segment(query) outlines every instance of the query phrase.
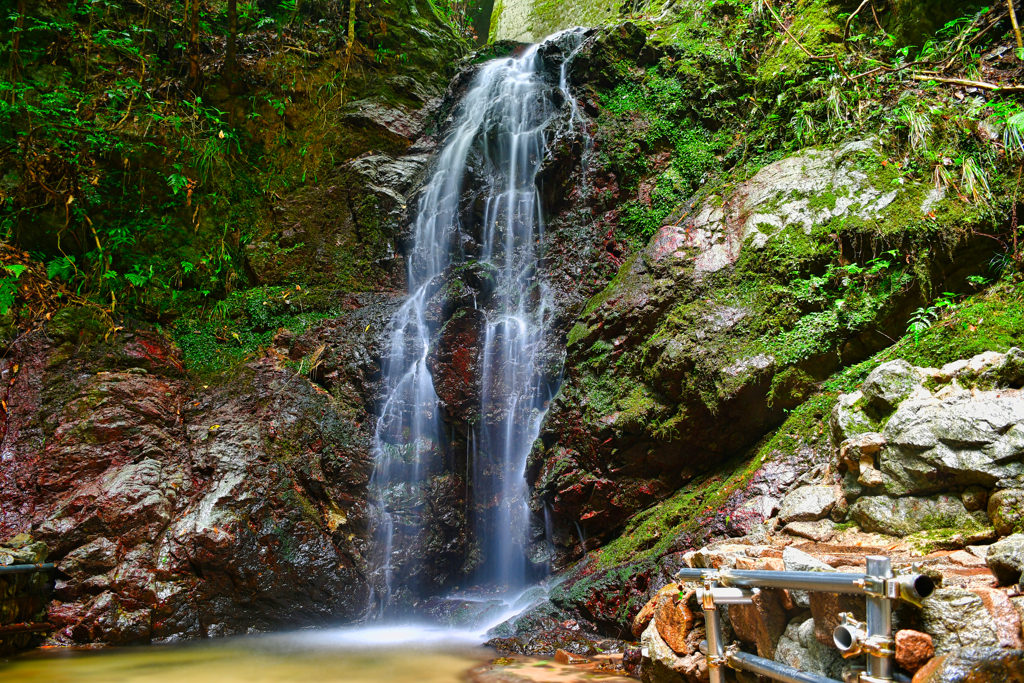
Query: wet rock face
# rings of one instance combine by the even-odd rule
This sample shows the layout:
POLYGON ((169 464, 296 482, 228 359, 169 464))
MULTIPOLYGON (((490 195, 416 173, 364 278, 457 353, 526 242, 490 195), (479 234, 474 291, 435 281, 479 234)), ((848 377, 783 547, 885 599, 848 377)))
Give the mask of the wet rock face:
MULTIPOLYGON (((4 465, 0 479, 0 538, 29 530, 48 545, 59 572, 50 618, 56 627, 53 641, 122 643, 235 633, 338 622, 360 618, 368 602, 362 555, 366 547, 365 490, 372 469, 370 427, 363 391, 373 374, 372 353, 334 346, 327 354, 335 395, 282 366, 276 353, 245 365, 229 383, 213 391, 195 386, 185 377, 176 351, 160 334, 125 330, 109 341, 53 326, 50 338, 40 333, 23 338, 3 362, 9 411, 3 436, 4 465)), ((361 318, 350 325, 369 328, 361 318)))
MULTIPOLYGON (((804 401, 813 384, 844 365, 866 358, 889 343, 874 330, 838 330, 815 340, 815 349, 796 354, 790 345, 775 343, 763 323, 780 315, 778 304, 743 295, 754 281, 763 289, 768 281, 788 288, 791 275, 777 273, 766 259, 770 253, 792 261, 793 267, 818 273, 824 256, 840 244, 845 256, 856 251, 843 246, 852 237, 840 234, 827 246, 813 237, 827 225, 889 218, 899 206, 948 201, 930 188, 883 185, 863 173, 861 161, 878 164, 874 141, 864 140, 828 150, 808 150, 769 165, 722 197, 708 197, 672 215, 643 249, 624 258, 614 282, 587 303, 568 335, 565 376, 526 472, 534 491, 533 509, 553 512, 560 561, 579 556, 573 523, 597 543, 612 537, 626 519, 749 447, 785 419, 785 412, 804 401), (802 255, 780 244, 807 244, 802 255)), ((888 336, 901 336, 913 294, 908 290, 881 304, 889 312, 872 322, 888 336)), ((600 89, 605 76, 585 46, 577 77, 600 89)), ((956 278, 962 266, 942 259, 928 265, 934 272, 956 278)), ((800 302, 791 304, 796 320, 808 310, 800 302)), ((893 384, 893 394, 878 394, 878 401, 894 400, 901 394, 893 384)), ((977 244, 965 242, 955 249, 973 254, 977 244)), ((762 498, 762 508, 781 503, 762 498)), ((808 530, 820 539, 829 534, 808 530)))

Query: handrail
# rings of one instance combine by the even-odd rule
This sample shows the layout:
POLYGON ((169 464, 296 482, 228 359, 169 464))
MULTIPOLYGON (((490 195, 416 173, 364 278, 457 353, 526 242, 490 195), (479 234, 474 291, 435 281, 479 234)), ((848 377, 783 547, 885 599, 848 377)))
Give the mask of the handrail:
POLYGON ((35 564, 5 565, 0 565, 0 575, 39 572, 52 570, 56 566, 52 563, 39 563, 35 564))
POLYGON ((865 595, 866 599, 866 623, 856 622, 849 613, 841 615, 843 621, 834 631, 834 641, 844 658, 867 654, 867 670, 857 676, 861 683, 887 683, 895 680, 894 663, 895 650, 892 627, 892 600, 902 599, 918 605, 934 591, 935 585, 929 577, 919 574, 894 575, 890 559, 884 556, 866 556, 865 573, 720 569, 680 569, 675 576, 682 581, 700 582, 704 585, 696 591, 704 612, 707 640, 700 646, 707 659, 710 683, 725 683, 725 666, 758 674, 786 683, 839 683, 830 678, 807 672, 740 651, 737 644, 727 647, 723 641, 721 619, 717 604, 750 604, 761 588, 865 595))

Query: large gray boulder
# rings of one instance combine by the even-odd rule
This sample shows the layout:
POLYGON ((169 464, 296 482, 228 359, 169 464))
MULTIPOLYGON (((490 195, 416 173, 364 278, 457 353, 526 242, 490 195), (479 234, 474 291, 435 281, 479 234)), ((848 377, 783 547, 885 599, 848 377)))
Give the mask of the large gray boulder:
POLYGON ((851 508, 850 513, 859 526, 866 531, 902 537, 925 530, 954 528, 963 531, 979 530, 983 527, 966 509, 958 496, 944 495, 936 495, 926 498, 911 497, 895 498, 887 496, 872 496, 859 498, 851 508))
POLYGON ((1024 474, 1024 398, 1016 391, 993 391, 971 392, 964 389, 941 392, 937 395, 907 400, 900 404, 882 431, 887 443, 879 454, 879 468, 884 476, 886 492, 896 495, 921 494, 975 485, 991 488, 1000 480, 1015 479, 1024 474))
POLYGON ((986 562, 998 581, 1000 585, 1011 585, 1019 582, 1024 571, 1024 534, 1017 533, 1005 538, 990 546, 986 558, 986 562))
POLYGON ((827 516, 837 502, 837 495, 834 487, 817 485, 797 488, 784 497, 778 516, 779 521, 785 524, 792 522, 807 522, 816 521, 827 516))
POLYGON ((959 588, 943 588, 937 590, 928 598, 922 602, 921 612, 923 631, 932 636, 936 655, 943 655, 962 648, 975 647, 998 647, 1000 643, 997 628, 981 597, 970 591, 959 588))

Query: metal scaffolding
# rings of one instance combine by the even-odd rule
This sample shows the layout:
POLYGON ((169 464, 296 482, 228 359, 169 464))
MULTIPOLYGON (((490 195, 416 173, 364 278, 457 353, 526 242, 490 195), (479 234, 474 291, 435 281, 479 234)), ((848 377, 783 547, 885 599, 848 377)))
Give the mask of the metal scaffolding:
POLYGON ((682 569, 675 576, 682 581, 703 583, 696 593, 705 617, 707 640, 701 644, 701 651, 705 654, 711 683, 725 683, 725 666, 789 683, 840 683, 823 675, 807 672, 739 650, 737 645, 728 646, 723 640, 721 619, 717 605, 752 604, 753 598, 760 589, 781 589, 862 595, 866 596, 866 621, 861 624, 846 612, 841 615, 842 622, 833 632, 834 643, 845 659, 865 653, 868 667, 858 678, 860 683, 892 683, 894 679, 894 663, 895 649, 892 628, 892 605, 894 600, 901 599, 918 605, 935 590, 934 582, 927 576, 913 573, 894 575, 890 559, 884 556, 867 556, 864 574, 836 572, 778 571, 723 569, 682 569))

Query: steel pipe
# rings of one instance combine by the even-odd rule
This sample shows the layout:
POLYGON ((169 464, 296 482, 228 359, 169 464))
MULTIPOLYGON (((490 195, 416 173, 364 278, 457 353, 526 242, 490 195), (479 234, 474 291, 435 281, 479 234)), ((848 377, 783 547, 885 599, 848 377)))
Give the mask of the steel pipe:
MULTIPOLYGON (((868 639, 877 638, 892 639, 892 602, 889 598, 869 595, 866 601, 866 617, 865 624, 868 639)), ((867 657, 867 672, 869 676, 882 679, 891 679, 893 672, 893 657, 876 655, 869 653, 867 657)), ((866 556, 866 570, 868 575, 879 578, 888 579, 893 577, 890 558, 883 556, 866 556)))
MULTIPOLYGON (((751 604, 753 596, 760 592, 756 588, 752 590, 738 588, 722 587, 715 586, 711 591, 712 598, 715 604, 751 604)), ((698 588, 696 591, 696 597, 699 602, 703 602, 705 593, 705 588, 698 588)))
POLYGON ((722 637, 720 612, 716 609, 704 609, 705 618, 707 651, 706 656, 709 674, 709 683, 725 683, 725 654, 724 643, 722 637))
POLYGON ((56 566, 52 563, 41 563, 37 564, 7 565, 0 565, 0 575, 38 572, 52 570, 56 566))
POLYGON ((803 671, 754 655, 742 652, 733 652, 728 655, 728 662, 731 667, 768 677, 784 683, 840 683, 840 682, 822 675, 803 671))
POLYGON ((865 593, 864 581, 867 577, 863 574, 855 574, 839 572, 776 571, 723 569, 719 573, 719 581, 732 586, 757 586, 761 587, 824 592, 861 594, 865 593))
POLYGON ((715 574, 718 570, 713 569, 697 568, 695 569, 687 568, 676 571, 675 578, 685 581, 702 581, 706 575, 707 576, 715 574))

